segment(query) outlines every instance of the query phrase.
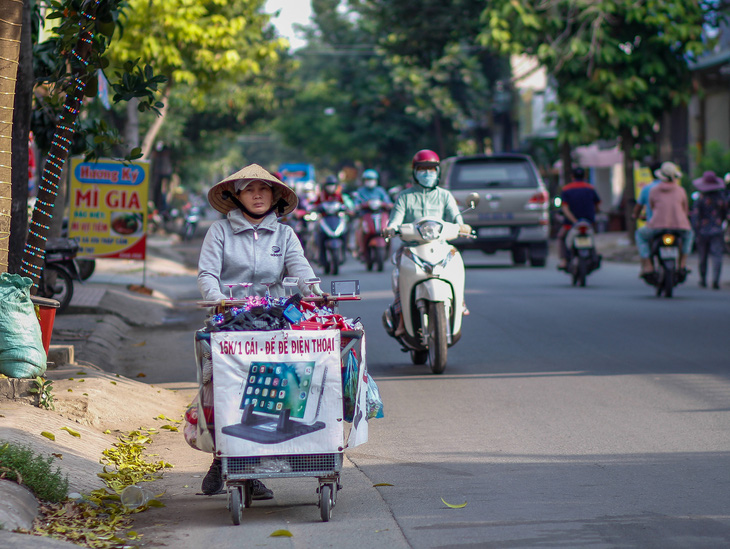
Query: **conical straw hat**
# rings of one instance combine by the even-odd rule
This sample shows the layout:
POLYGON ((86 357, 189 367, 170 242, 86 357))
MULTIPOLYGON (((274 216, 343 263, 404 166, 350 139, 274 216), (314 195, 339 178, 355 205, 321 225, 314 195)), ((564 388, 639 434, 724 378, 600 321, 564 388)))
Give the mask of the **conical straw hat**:
POLYGON ((265 169, 257 164, 251 164, 224 179, 212 187, 208 193, 208 201, 215 210, 225 214, 237 207, 232 200, 223 198, 223 192, 227 190, 235 194, 235 181, 252 181, 259 180, 271 185, 273 192, 273 202, 275 206, 280 199, 287 203, 282 212, 276 211, 277 215, 285 215, 292 212, 298 206, 298 199, 295 192, 289 187, 265 169))

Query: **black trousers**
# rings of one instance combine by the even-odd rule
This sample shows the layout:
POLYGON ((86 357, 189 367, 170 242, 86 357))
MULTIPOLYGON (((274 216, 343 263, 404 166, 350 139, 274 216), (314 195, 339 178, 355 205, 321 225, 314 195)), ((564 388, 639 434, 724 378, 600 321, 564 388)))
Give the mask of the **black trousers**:
POLYGON ((719 234, 710 236, 704 236, 697 234, 696 241, 699 264, 699 274, 702 281, 706 281, 708 263, 708 259, 712 257, 712 281, 719 284, 724 250, 724 242, 723 235, 719 234))

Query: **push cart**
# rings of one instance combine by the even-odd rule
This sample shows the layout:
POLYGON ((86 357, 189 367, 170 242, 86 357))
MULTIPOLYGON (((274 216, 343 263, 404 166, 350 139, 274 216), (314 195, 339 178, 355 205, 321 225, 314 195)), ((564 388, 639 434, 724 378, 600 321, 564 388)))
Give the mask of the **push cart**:
MULTIPOLYGON (((256 479, 316 477, 318 481, 317 492, 321 520, 330 521, 341 484, 340 477, 343 461, 341 367, 351 350, 363 341, 363 329, 334 329, 312 330, 303 322, 304 330, 245 332, 222 332, 210 342, 214 347, 223 349, 222 354, 213 359, 214 377, 221 376, 219 382, 213 384, 215 407, 216 437, 220 436, 217 453, 221 458, 222 471, 228 506, 233 523, 238 526, 241 522, 244 508, 250 507, 252 502, 252 481, 256 479), (324 379, 319 379, 318 400, 312 404, 312 419, 307 423, 305 410, 297 414, 298 401, 290 408, 277 408, 267 415, 264 403, 271 409, 274 404, 267 396, 261 373, 266 372, 266 386, 286 387, 286 372, 279 374, 279 366, 274 374, 272 365, 292 366, 291 362, 262 362, 257 354, 255 360, 244 353, 240 356, 235 354, 243 342, 249 345, 251 353, 263 338, 271 339, 273 348, 275 338, 304 346, 303 340, 326 336, 339 343, 338 350, 330 349, 330 366, 324 368, 324 379), (308 446, 304 441, 315 438, 303 436, 313 434, 329 442, 322 446, 308 446), (226 360, 230 371, 240 367, 240 380, 223 377, 226 360), (322 447, 329 451, 308 453, 296 451, 277 452, 278 447, 286 450, 322 447), (239 393, 225 401, 222 393, 235 384, 239 393), (339 428, 339 442, 332 443, 333 437, 325 433, 339 428), (224 411, 236 408, 235 412, 242 416, 232 421, 230 412, 219 412, 219 408, 224 411), (252 394, 252 381, 259 399, 247 399, 245 395, 252 394), (335 351, 339 351, 337 365, 332 364, 335 351), (244 448, 245 455, 235 454, 235 448, 244 448), (334 411, 320 410, 329 407, 340 407, 334 411), (336 393, 337 398, 321 397, 336 393)), ((337 301, 359 299, 359 296, 327 296, 327 305, 336 311, 337 301)), ((217 312, 222 312, 221 307, 241 305, 235 299, 217 305, 217 312)), ((316 392, 316 374, 312 374, 310 369, 312 391, 316 392)), ((323 298, 302 298, 310 302, 323 302, 323 298)), ((305 381, 301 382, 293 392, 303 391, 305 381)), ((201 306, 211 306, 206 302, 200 302, 201 306)), ((293 360, 287 355, 286 360, 293 360)))

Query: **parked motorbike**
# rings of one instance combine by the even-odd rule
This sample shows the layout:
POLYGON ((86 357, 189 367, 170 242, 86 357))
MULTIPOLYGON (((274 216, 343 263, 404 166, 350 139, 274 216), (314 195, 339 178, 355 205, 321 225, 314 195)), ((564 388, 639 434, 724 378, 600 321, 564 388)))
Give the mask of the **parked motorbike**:
POLYGON ((651 258, 654 268, 653 276, 643 277, 647 283, 656 287, 656 296, 660 297, 663 293, 666 298, 672 298, 674 287, 686 280, 686 269, 679 269, 679 257, 682 246, 682 232, 674 230, 665 230, 655 235, 650 242, 651 258))
MULTIPOLYGON (((80 258, 76 257, 76 262, 81 279, 86 281, 92 275, 95 270, 95 259, 92 257, 84 257, 80 258)), ((62 222, 61 236, 65 238, 68 237, 68 218, 65 217, 62 222)))
MULTIPOLYGON (((392 287, 394 292, 399 292, 405 333, 396 336, 398 318, 392 304, 383 314, 383 323, 388 335, 399 341, 405 350, 409 351, 413 364, 429 363, 433 374, 442 374, 447 364, 447 349, 460 340, 464 301, 465 270, 461 254, 447 241, 468 235, 460 234, 460 225, 446 222, 434 217, 424 217, 412 223, 401 225, 396 233, 404 243, 402 250, 393 255, 392 287)), ((468 209, 474 209, 479 201, 478 193, 471 193, 467 199, 468 209)))
POLYGON ((198 206, 191 206, 185 211, 182 235, 183 240, 191 240, 195 233, 198 224, 202 216, 202 208, 198 206))
POLYGON ((76 240, 68 238, 48 239, 46 245, 44 266, 40 276, 38 294, 42 297, 55 299, 60 303, 56 313, 63 313, 72 300, 74 289, 73 280, 83 281, 76 258, 80 246, 76 240))
POLYGON ((338 275, 340 265, 344 262, 347 249, 346 243, 348 219, 345 206, 340 202, 323 202, 319 207, 320 215, 317 226, 318 236, 317 241, 320 246, 319 252, 320 262, 326 274, 338 275))
POLYGON ((379 199, 372 199, 365 202, 360 206, 361 220, 358 237, 360 259, 364 262, 368 271, 372 270, 375 265, 378 271, 383 271, 385 258, 389 247, 388 243, 382 235, 382 229, 388 225, 390 205, 379 199))
POLYGON ((567 264, 566 272, 570 274, 572 278, 572 285, 585 287, 587 275, 601 267, 601 256, 597 253, 595 245, 594 230, 592 225, 588 220, 581 219, 569 230, 566 236, 567 264))

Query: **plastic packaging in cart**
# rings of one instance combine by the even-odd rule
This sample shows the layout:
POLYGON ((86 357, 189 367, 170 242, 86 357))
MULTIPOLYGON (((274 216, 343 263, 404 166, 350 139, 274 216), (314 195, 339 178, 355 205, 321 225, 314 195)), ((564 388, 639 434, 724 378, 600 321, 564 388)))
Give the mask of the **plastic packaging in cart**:
POLYGON ((270 459, 262 458, 259 464, 253 467, 253 471, 256 473, 285 473, 291 471, 291 464, 285 459, 280 459, 272 458, 270 459))

